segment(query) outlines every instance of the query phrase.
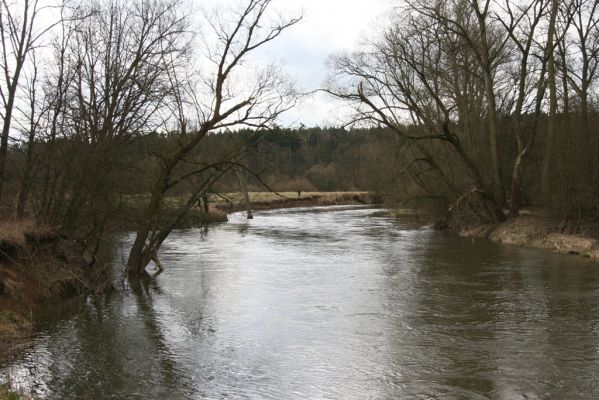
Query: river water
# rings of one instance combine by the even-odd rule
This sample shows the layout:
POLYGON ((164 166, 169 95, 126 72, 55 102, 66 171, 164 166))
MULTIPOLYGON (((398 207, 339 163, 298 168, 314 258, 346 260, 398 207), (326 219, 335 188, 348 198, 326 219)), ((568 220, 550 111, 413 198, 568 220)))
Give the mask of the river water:
POLYGON ((90 297, 82 303, 66 305, 58 312, 41 315, 40 331, 29 351, 3 370, 17 384, 44 399, 302 399, 596 399, 599 395, 599 275, 596 265, 584 259, 531 249, 502 246, 483 240, 462 239, 381 216, 378 210, 366 208, 331 207, 315 209, 291 209, 258 213, 252 222, 234 214, 230 222, 203 230, 176 231, 165 245, 161 256, 166 272, 104 297, 90 297))

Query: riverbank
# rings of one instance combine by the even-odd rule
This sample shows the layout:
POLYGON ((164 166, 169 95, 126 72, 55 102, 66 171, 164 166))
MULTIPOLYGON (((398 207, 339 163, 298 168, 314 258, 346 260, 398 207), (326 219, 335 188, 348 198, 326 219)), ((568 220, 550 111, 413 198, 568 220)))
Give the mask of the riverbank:
MULTIPOLYGON (((248 192, 251 211, 261 211, 285 208, 310 207, 341 205, 351 205, 378 204, 382 203, 382 199, 373 193, 353 191, 351 192, 248 192)), ((228 222, 228 215, 235 212, 246 211, 246 206, 241 193, 220 193, 210 195, 208 203, 208 212, 205 211, 204 207, 201 203, 190 209, 177 225, 177 229, 186 229, 195 228, 215 223, 228 222)), ((120 222, 118 229, 126 231, 135 229, 137 221, 141 220, 142 210, 136 205, 143 203, 135 198, 130 201, 130 208, 126 211, 127 218, 120 222)), ((170 220, 178 211, 186 199, 177 197, 170 197, 164 203, 164 220, 170 220)))
MULTIPOLYGON (((378 196, 370 192, 285 192, 281 193, 263 192, 250 192, 249 195, 252 211, 259 211, 279 209, 284 208, 311 207, 341 205, 380 204, 382 201, 378 196)), ((240 197, 232 197, 232 201, 218 203, 214 206, 218 210, 228 213, 244 211, 246 208, 240 197)))
POLYGON ((41 304, 55 298, 73 296, 92 291, 105 290, 110 283, 108 269, 93 264, 93 260, 86 259, 85 254, 74 241, 69 240, 58 231, 28 220, 19 222, 7 221, 0 223, 0 358, 6 358, 16 353, 32 334, 32 314, 41 304))
POLYGON ((465 229, 455 232, 461 237, 486 238, 498 243, 508 245, 523 246, 549 250, 557 253, 577 255, 599 261, 599 236, 597 232, 597 228, 588 224, 584 228, 580 229, 581 233, 572 234, 565 231, 563 222, 544 216, 541 211, 534 211, 524 210, 519 217, 508 219, 505 223, 494 225, 484 225, 465 229))

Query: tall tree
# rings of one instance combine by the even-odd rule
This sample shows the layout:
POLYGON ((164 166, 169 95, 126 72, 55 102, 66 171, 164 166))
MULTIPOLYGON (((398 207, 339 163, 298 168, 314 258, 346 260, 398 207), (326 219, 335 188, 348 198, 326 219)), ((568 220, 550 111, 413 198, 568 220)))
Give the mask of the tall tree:
POLYGON ((107 3, 84 3, 82 7, 74 11, 75 26, 67 26, 56 49, 57 69, 49 94, 53 100, 48 123, 50 146, 60 138, 68 140, 57 160, 60 177, 49 185, 49 191, 52 195, 43 211, 45 220, 53 224, 59 224, 68 229, 83 226, 82 221, 91 222, 90 233, 97 237, 101 236, 103 222, 108 219, 123 183, 116 177, 127 169, 127 154, 134 142, 157 128, 156 117, 164 98, 171 89, 165 70, 171 59, 185 58, 188 50, 188 22, 177 0, 124 1, 114 0, 107 3))
MULTIPOLYGON (((478 223, 494 222, 505 218, 499 204, 495 199, 481 172, 481 166, 473 158, 474 152, 464 146, 466 124, 459 119, 473 110, 484 111, 476 104, 480 98, 477 94, 477 86, 457 84, 479 76, 480 66, 459 58, 464 52, 463 37, 439 15, 440 11, 424 8, 421 12, 412 6, 398 16, 395 25, 386 29, 379 40, 373 42, 361 52, 335 57, 333 63, 337 84, 327 90, 331 93, 353 103, 356 108, 356 121, 368 121, 388 128, 396 132, 402 139, 404 148, 403 155, 412 158, 407 160, 405 170, 415 182, 431 195, 442 195, 450 205, 457 203, 466 207, 478 223), (424 176, 436 176, 434 185, 425 185, 424 176), (463 89, 471 90, 467 96, 463 89), (471 110, 461 114, 462 110, 471 110)), ((472 117, 483 120, 480 114, 472 117)))
POLYGON ((510 201, 510 217, 518 216, 521 203, 522 181, 525 170, 525 163, 531 152, 536 141, 546 88, 546 74, 551 55, 554 50, 555 20, 558 8, 550 7, 550 1, 544 0, 533 0, 519 6, 513 6, 508 2, 505 9, 506 17, 498 17, 508 33, 515 48, 514 57, 514 84, 517 88, 514 106, 510 113, 510 118, 513 124, 513 129, 517 142, 517 153, 513 165, 510 201), (548 33, 540 45, 535 48, 541 26, 548 14, 550 17, 548 33), (526 129, 526 120, 530 120, 526 129))
POLYGON ((212 29, 204 34, 205 38, 213 37, 217 40, 213 43, 208 39, 202 44, 212 70, 203 74, 201 81, 190 85, 182 84, 181 71, 176 68, 168 69, 173 91, 172 99, 174 120, 174 134, 178 139, 178 145, 172 149, 162 149, 153 151, 159 161, 158 172, 152 185, 150 197, 144 208, 143 217, 137 230, 127 263, 129 274, 142 274, 150 261, 156 258, 157 251, 181 218, 221 176, 234 167, 244 167, 239 163, 243 159, 244 147, 229 151, 217 160, 194 160, 192 156, 209 133, 236 126, 263 128, 271 126, 280 114, 294 105, 294 92, 277 68, 270 66, 250 76, 243 74, 241 67, 255 51, 280 36, 284 31, 298 22, 299 18, 270 22, 267 14, 272 0, 248 0, 233 22, 226 18, 212 18, 206 21, 212 29), (173 190, 184 181, 197 176, 205 176, 204 180, 184 200, 175 215, 164 219, 164 201, 173 190))
POLYGON ((25 0, 13 2, 6 0, 0 0, 0 67, 1 79, 0 89, 1 109, 0 113, 2 120, 0 136, 0 201, 2 197, 2 193, 5 185, 6 166, 11 126, 19 89, 19 84, 23 69, 28 59, 29 55, 40 42, 45 33, 52 28, 53 23, 42 28, 38 26, 40 15, 46 7, 42 6, 38 0, 25 0))

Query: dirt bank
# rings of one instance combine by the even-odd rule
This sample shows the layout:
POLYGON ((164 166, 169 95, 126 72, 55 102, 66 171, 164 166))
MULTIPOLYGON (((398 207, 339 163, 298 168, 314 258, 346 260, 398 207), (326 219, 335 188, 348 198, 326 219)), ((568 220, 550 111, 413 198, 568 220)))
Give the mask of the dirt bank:
MULTIPOLYGON (((382 202, 380 198, 374 194, 369 192, 310 192, 306 193, 283 193, 280 195, 273 193, 252 193, 250 197, 252 211, 269 210, 285 208, 325 206, 339 205, 378 204, 382 202)), ((219 204, 214 207, 220 210, 229 213, 245 210, 245 205, 239 202, 224 204, 219 204)))
POLYGON ((463 230, 456 232, 461 236, 487 238, 496 242, 511 245, 532 247, 550 250, 558 253, 569 254, 574 254, 599 260, 599 238, 589 233, 573 234, 565 232, 560 222, 527 211, 516 218, 512 218, 504 223, 496 225, 485 225, 463 230))
POLYGON ((106 290, 110 283, 108 268, 99 266, 87 257, 82 249, 74 242, 61 235, 59 231, 36 224, 32 221, 12 222, 0 222, 0 358, 8 357, 19 349, 20 344, 26 341, 32 331, 32 314, 40 304, 54 298, 77 295, 85 292, 106 290))

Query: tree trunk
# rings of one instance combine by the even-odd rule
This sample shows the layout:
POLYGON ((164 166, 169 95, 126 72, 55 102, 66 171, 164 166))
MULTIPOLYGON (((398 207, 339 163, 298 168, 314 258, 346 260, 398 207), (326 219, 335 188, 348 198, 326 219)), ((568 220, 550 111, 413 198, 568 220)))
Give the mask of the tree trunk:
MULTIPOLYGON (((557 99, 557 83, 555 61, 555 51, 554 46, 556 17, 558 9, 558 0, 552 0, 552 10, 548 30, 547 48, 549 49, 548 68, 548 81, 550 97, 549 105, 548 126, 545 150, 545 157, 543 161, 542 174, 542 179, 543 191, 546 202, 550 196, 549 174, 549 170, 552 158, 553 148, 553 144, 556 128, 557 110, 558 106, 557 99)), ((563 94, 567 97, 567 92, 563 94)))
POLYGON ((2 131, 0 139, 0 200, 2 199, 2 195, 4 187, 5 179, 5 169, 7 160, 8 150, 8 142, 15 97, 16 87, 10 87, 8 95, 8 101, 4 111, 4 117, 2 131))
POLYGON ((510 200, 510 206, 509 217, 517 217, 519 214, 520 206, 521 186, 523 173, 524 169, 523 166, 525 158, 526 152, 519 152, 515 161, 512 176, 512 188, 510 200))
POLYGON ((204 192, 201 196, 203 208, 203 210, 206 214, 209 213, 209 196, 207 192, 204 192))
POLYGON ((144 226, 136 233, 135 240, 131 248, 127 263, 127 270, 128 274, 132 274, 136 275, 143 274, 150 260, 144 256, 144 250, 146 242, 148 236, 148 232, 147 227, 144 226))
POLYGON ((557 113, 557 90, 555 70, 555 64, 553 56, 552 54, 549 61, 548 76, 550 95, 550 100, 548 120, 548 125, 545 150, 545 156, 543 160, 542 175, 542 179, 543 191, 546 202, 550 196, 549 172, 552 158, 554 137, 555 137, 557 113))
POLYGON ((247 179, 244 173, 239 170, 235 170, 239 180, 240 188, 242 194, 246 212, 247 219, 253 219, 252 209, 247 187, 247 179))
POLYGON ((502 182, 498 145, 497 118, 495 95, 492 85, 493 85, 491 74, 491 71, 486 71, 485 83, 489 107, 489 136, 490 146, 491 164, 493 172, 493 182, 494 198, 498 205, 505 204, 505 191, 502 182))
POLYGON ((130 274, 143 274, 153 255, 149 253, 146 245, 152 228, 160 207, 163 196, 166 190, 168 170, 163 170, 144 213, 142 224, 137 230, 134 242, 130 251, 127 263, 127 272, 130 274))
POLYGON ((487 32, 487 23, 488 9, 482 11, 477 3, 472 4, 477 17, 482 41, 481 55, 480 59, 484 72, 484 77, 485 93, 488 105, 488 127, 491 163, 493 179, 493 196, 496 203, 501 206, 505 203, 505 190, 503 186, 498 145, 498 124, 496 98, 494 88, 493 69, 487 32))
POLYGON ((23 180, 22 186, 19 192, 18 197, 16 211, 16 216, 19 221, 24 218, 26 214, 25 210, 31 186, 30 182, 31 180, 29 170, 27 170, 24 175, 23 180))
MULTIPOLYGON (((35 136, 36 130, 33 121, 33 114, 31 115, 32 123, 31 123, 27 146, 25 170, 23 176, 20 190, 18 196, 16 214, 18 220, 22 219, 25 215, 25 209, 31 187, 34 174, 33 170, 35 162, 33 154, 33 148, 35 140, 35 136)), ((34 102, 32 102, 32 107, 34 107, 34 102)))

